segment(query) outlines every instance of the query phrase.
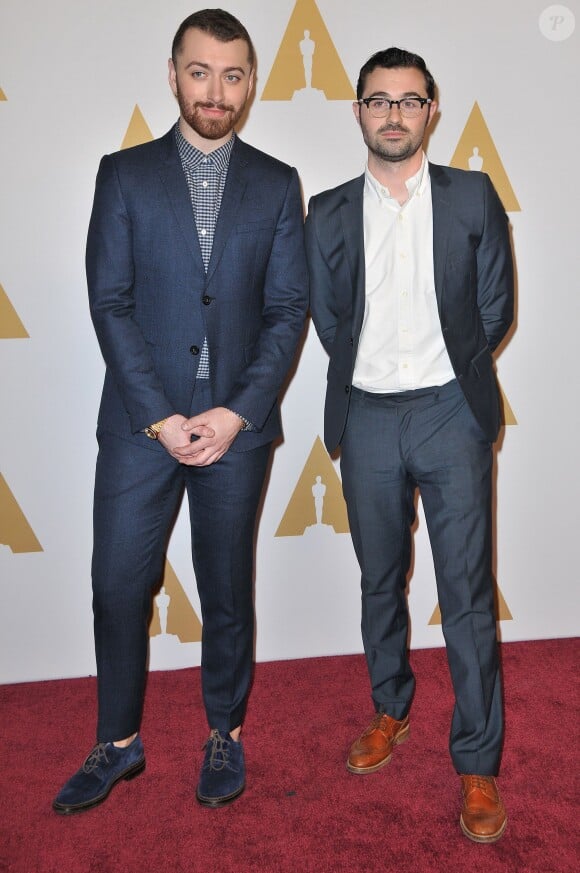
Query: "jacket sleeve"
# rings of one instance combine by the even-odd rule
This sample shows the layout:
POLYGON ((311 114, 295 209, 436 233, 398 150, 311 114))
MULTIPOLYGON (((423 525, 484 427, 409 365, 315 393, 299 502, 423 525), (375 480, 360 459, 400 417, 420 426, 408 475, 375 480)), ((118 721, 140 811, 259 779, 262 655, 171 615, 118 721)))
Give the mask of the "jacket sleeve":
POLYGON ((335 339, 338 316, 336 309, 336 296, 333 292, 333 285, 331 272, 328 266, 327 260, 321 250, 319 235, 320 212, 317 198, 313 197, 310 201, 305 226, 306 253, 310 280, 310 310, 316 331, 323 346, 329 354, 335 339))
POLYGON ((508 219, 500 200, 488 176, 484 174, 483 179, 484 212, 483 229, 477 250, 477 303, 487 341, 491 351, 495 350, 507 332, 513 320, 514 296, 514 281, 513 260, 509 229, 508 219))
POLYGON ((225 405, 247 419, 257 431, 261 431, 273 408, 292 361, 305 321, 308 299, 308 279, 304 249, 304 224, 302 200, 297 172, 292 168, 277 219, 264 277, 260 328, 251 358, 231 389, 225 405))
POLYGON ((149 349, 135 318, 134 272, 131 219, 126 207, 114 156, 105 156, 102 160, 97 175, 95 193, 87 240, 86 264, 89 300, 91 315, 105 363, 117 387, 130 418, 132 432, 136 433, 150 424, 176 412, 169 403, 155 369, 149 349))

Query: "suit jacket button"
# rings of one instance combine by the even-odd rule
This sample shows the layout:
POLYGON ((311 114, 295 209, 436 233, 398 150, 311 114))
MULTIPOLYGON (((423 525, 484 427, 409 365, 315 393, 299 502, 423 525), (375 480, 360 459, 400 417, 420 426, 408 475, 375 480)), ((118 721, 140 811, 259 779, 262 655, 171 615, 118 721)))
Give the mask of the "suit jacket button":
POLYGON ((351 337, 348 339, 348 343, 352 346, 354 341, 353 342, 353 337, 351 337))
POLYGON ((206 295, 204 295, 202 299, 202 303, 207 306, 212 302, 212 298, 210 296, 206 295))
POLYGON ((195 356, 199 354, 199 347, 196 345, 192 345, 189 350, 191 354, 195 356))
POLYGON ((350 387, 351 386, 347 385, 345 387, 345 393, 350 393, 350 387))

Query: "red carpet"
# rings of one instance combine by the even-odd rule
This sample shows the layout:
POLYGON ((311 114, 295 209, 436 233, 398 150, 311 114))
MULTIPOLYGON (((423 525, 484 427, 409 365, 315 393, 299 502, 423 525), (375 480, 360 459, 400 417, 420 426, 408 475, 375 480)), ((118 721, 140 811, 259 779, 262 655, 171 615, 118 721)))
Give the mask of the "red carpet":
POLYGON ((459 830, 459 784, 446 749, 452 699, 443 649, 412 652, 417 684, 409 742, 397 748, 390 764, 376 774, 353 776, 344 769, 347 747, 369 720, 371 711, 366 670, 362 656, 355 656, 259 664, 244 733, 248 776, 247 792, 233 805, 219 810, 199 808, 193 794, 207 726, 202 715, 198 669, 150 674, 143 730, 148 766, 143 776, 117 786, 104 806, 66 819, 53 814, 50 804, 61 783, 92 748, 96 690, 92 679, 1 686, 0 870, 22 873, 288 873, 391 873, 460 873, 575 873, 578 868, 577 804, 578 694, 574 679, 579 644, 576 639, 502 644, 507 729, 500 788, 510 816, 505 836, 496 845, 473 845, 459 830))

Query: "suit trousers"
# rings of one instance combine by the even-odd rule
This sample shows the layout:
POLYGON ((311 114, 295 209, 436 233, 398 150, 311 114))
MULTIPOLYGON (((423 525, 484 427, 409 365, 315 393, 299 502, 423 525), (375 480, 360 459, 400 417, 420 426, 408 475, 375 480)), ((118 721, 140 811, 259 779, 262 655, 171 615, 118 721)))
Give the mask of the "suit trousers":
POLYGON ((450 754, 457 772, 495 776, 499 766, 503 733, 503 718, 492 573, 492 449, 470 409, 456 379, 441 387, 390 394, 371 394, 353 388, 345 433, 341 445, 341 471, 353 543, 361 569, 362 607, 362 634, 375 708, 399 720, 408 715, 416 683, 408 659, 409 622, 406 589, 412 550, 411 528, 415 519, 415 490, 420 490, 432 551, 443 630, 455 699, 450 735, 450 754))
MULTIPOLYGON (((201 605, 203 628, 201 669, 203 697, 209 726, 226 732, 242 724, 252 675, 254 634, 253 563, 255 520, 270 453, 270 444, 245 452, 228 451, 217 463, 203 468, 180 465, 160 445, 141 435, 128 439, 100 432, 94 500, 93 603, 98 685, 98 742, 121 740, 140 729, 145 684, 152 596, 160 584, 169 534, 185 489, 189 498, 193 563, 201 605)), ((211 406, 208 383, 198 380, 191 413, 201 412, 211 406)))

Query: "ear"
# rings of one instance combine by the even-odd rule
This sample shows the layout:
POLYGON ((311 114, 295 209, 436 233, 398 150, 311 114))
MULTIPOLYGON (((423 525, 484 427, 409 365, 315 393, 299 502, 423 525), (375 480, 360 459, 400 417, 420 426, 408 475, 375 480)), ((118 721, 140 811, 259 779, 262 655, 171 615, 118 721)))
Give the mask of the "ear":
POLYGON ((426 127, 429 127, 433 121, 437 113, 438 109, 438 105, 437 101, 433 101, 429 106, 429 112, 428 119, 426 127))
POLYGON ((248 81, 248 95, 252 93, 255 83, 255 67, 252 67, 249 74, 248 81))
POLYGON ((168 63, 168 76, 169 84, 174 96, 177 96, 177 76, 174 64, 172 58, 169 58, 168 63))
POLYGON ((352 103, 352 107, 353 113, 357 122, 360 127, 360 113, 361 107, 359 103, 355 101, 355 102, 352 103))

